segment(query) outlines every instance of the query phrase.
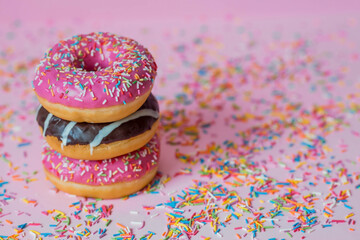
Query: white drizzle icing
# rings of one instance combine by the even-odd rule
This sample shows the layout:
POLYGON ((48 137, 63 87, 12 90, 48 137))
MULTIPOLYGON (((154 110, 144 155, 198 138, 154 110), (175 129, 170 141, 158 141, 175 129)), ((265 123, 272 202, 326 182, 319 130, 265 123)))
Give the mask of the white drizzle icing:
POLYGON ((90 153, 92 156, 93 152, 93 148, 99 145, 100 145, 101 141, 107 136, 115 129, 124 123, 141 117, 146 116, 150 116, 154 118, 158 118, 159 117, 159 113, 158 112, 151 109, 142 109, 129 116, 118 121, 112 123, 101 129, 90 144, 90 153))
MULTIPOLYGON (((107 136, 115 129, 124 123, 142 117, 146 116, 150 116, 154 118, 158 118, 159 117, 159 113, 151 109, 142 109, 129 116, 118 121, 112 123, 101 129, 90 144, 90 150, 91 156, 93 153, 93 148, 99 145, 100 145, 101 141, 107 136)), ((66 126, 61 136, 61 147, 66 146, 68 137, 72 129, 77 123, 78 122, 70 121, 66 126)), ((46 118, 44 122, 43 133, 44 138, 45 134, 51 119, 53 116, 53 114, 49 113, 46 118)), ((37 116, 41 107, 41 105, 40 104, 36 111, 36 116, 37 116)))
POLYGON ((72 121, 68 123, 64 129, 64 130, 61 137, 62 142, 61 145, 62 148, 67 145, 67 141, 69 134, 72 129, 76 124, 77 122, 72 121))
POLYGON ((36 115, 35 113, 36 118, 37 118, 40 108, 41 110, 42 105, 39 105, 36 110, 36 115))
POLYGON ((47 117, 44 123, 43 131, 43 135, 45 138, 45 134, 48 127, 50 121, 53 115, 54 114, 49 113, 47 116, 47 117))

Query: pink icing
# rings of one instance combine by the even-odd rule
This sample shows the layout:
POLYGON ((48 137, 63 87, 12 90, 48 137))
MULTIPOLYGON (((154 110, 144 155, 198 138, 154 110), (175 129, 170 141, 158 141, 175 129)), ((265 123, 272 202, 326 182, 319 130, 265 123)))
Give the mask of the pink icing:
POLYGON ((144 147, 125 155, 109 159, 97 161, 81 160, 65 157, 53 150, 47 145, 43 148, 43 164, 46 170, 62 180, 83 184, 92 185, 104 185, 134 180, 139 178, 152 169, 158 164, 159 154, 159 139, 156 134, 144 147))
POLYGON ((66 40, 61 41, 50 49, 47 52, 37 68, 33 82, 33 88, 39 96, 46 99, 51 102, 73 107, 82 108, 97 108, 113 106, 130 102, 150 89, 156 76, 157 66, 151 54, 146 48, 129 38, 121 37, 108 33, 91 33, 86 35, 78 35, 66 40))

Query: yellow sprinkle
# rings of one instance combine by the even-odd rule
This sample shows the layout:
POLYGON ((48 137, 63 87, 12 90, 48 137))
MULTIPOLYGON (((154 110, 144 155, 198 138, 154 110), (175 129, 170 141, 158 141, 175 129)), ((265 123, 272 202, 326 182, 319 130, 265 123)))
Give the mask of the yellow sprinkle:
POLYGON ((236 212, 232 213, 239 217, 244 216, 241 214, 236 212))
POLYGON ((55 212, 59 213, 65 216, 65 213, 58 210, 55 210, 55 212))
POLYGON ((217 225, 214 225, 213 230, 215 233, 217 230, 217 225))
POLYGON ((30 232, 32 232, 38 235, 40 235, 40 233, 34 230, 30 230, 30 232))
POLYGON ((61 163, 57 163, 59 164, 54 168, 57 169, 60 167, 61 163))
POLYGON ((261 226, 259 227, 263 228, 263 225, 256 221, 255 220, 255 224, 261 226))
POLYGON ((165 213, 165 215, 166 215, 173 219, 175 217, 169 214, 170 213, 165 213))
POLYGON ((301 162, 296 166, 296 170, 297 169, 301 167, 307 163, 304 161, 302 162, 301 162))
POLYGON ((188 232, 189 230, 189 229, 185 224, 181 223, 178 225, 184 227, 188 232))
POLYGON ((163 184, 164 182, 164 184, 168 182, 168 180, 169 182, 171 178, 169 177, 165 180, 164 180, 163 184))
POLYGON ((355 215, 354 213, 351 213, 349 214, 345 217, 347 219, 355 215))
POLYGON ((240 206, 237 206, 237 207, 246 211, 247 211, 249 210, 245 208, 240 206))

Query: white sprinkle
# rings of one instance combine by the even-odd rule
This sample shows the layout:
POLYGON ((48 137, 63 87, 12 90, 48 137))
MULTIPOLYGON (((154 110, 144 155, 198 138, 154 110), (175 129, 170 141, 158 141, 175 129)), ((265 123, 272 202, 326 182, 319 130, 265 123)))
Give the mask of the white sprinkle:
POLYGON ((83 102, 83 100, 78 98, 73 98, 78 101, 83 102))
POLYGON ((143 224, 143 222, 139 222, 131 221, 130 223, 133 225, 137 225, 138 226, 143 224))
POLYGON ((271 221, 278 221, 281 219, 274 219, 276 218, 273 219, 263 218, 260 220, 271 221))
POLYGON ((196 221, 195 223, 201 226, 202 226, 206 225, 200 222, 196 221))
POLYGON ((176 190, 170 192, 166 195, 170 196, 178 191, 176 190))
POLYGON ((106 99, 102 102, 103 106, 107 101, 106 99))
POLYGON ((321 196, 323 194, 320 192, 313 192, 312 194, 316 195, 317 196, 321 196))
POLYGON ((139 213, 136 211, 129 211, 131 212, 129 213, 134 215, 139 213))

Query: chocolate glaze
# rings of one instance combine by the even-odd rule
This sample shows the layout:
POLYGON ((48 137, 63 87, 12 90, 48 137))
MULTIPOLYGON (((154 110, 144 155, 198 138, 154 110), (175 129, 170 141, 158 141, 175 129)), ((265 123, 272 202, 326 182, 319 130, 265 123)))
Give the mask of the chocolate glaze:
MULTIPOLYGON (((157 119, 151 116, 143 116, 124 123, 115 129, 108 135, 102 139, 101 144, 106 144, 131 138, 141 134, 151 129, 152 126, 157 119)), ((112 123, 90 123, 83 122, 79 123, 76 123, 69 133, 67 140, 66 145, 87 145, 93 140, 100 130, 112 123)), ((45 131, 44 136, 54 136, 60 141, 62 141, 62 134, 65 128, 71 121, 64 120, 55 116, 51 116, 47 129, 45 131)), ((145 102, 137 111, 144 109, 150 109, 159 112, 159 107, 156 99, 151 93, 145 102)), ((36 119, 40 127, 44 130, 44 123, 49 114, 49 113, 42 105, 38 112, 36 119)))

